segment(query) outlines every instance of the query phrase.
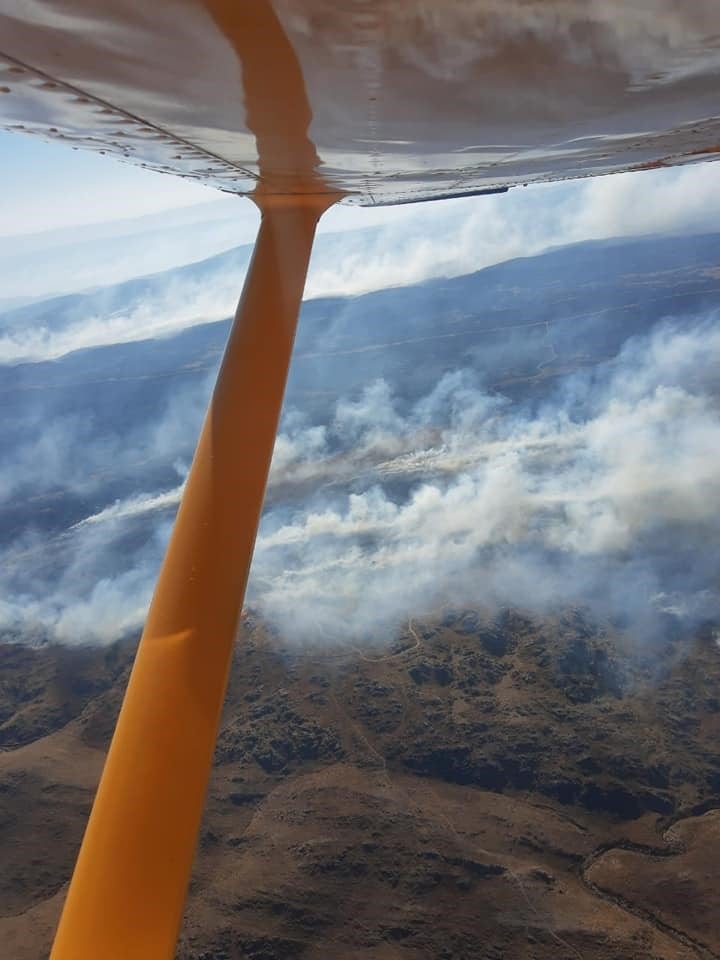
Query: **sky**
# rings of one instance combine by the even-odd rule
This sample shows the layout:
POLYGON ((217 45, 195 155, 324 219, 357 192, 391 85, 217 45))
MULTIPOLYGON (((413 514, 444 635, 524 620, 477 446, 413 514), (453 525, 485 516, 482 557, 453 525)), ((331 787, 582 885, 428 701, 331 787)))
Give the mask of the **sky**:
POLYGON ((134 217, 210 201, 216 198, 216 191, 172 177, 134 167, 88 151, 74 150, 63 144, 44 141, 34 136, 0 131, 0 169, 2 173, 2 203, 0 207, 0 237, 34 233, 66 227, 134 217))
MULTIPOLYGON (((119 220, 126 220, 215 202, 223 196, 219 191, 179 177, 155 172, 85 150, 71 148, 64 144, 44 141, 37 136, 0 131, 0 171, 2 175, 0 214, 0 237, 13 237, 119 220)), ((344 207, 329 218, 331 229, 343 229, 366 225, 393 218, 393 211, 367 211, 344 207)), ((240 219, 248 222, 254 231, 256 215, 250 202, 228 200, 228 208, 240 219)))

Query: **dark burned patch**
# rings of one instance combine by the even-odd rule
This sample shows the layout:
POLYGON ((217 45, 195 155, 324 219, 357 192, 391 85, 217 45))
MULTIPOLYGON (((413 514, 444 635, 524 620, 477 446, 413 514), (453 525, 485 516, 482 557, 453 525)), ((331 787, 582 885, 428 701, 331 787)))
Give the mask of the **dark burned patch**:
POLYGON ((267 936, 245 936, 229 928, 213 937, 217 945, 210 950, 192 953, 192 960, 291 960, 302 955, 307 945, 304 940, 267 936))
POLYGON ((91 791, 76 787, 50 782, 39 776, 19 771, 3 775, 0 781, 0 847, 3 852, 3 867, 0 873, 0 916, 10 916, 21 913, 56 893, 69 879, 90 808, 92 796, 91 791))
POLYGON ((228 800, 235 806, 257 806, 264 798, 266 794, 247 792, 236 792, 228 794, 228 800))
POLYGON ((625 685, 622 667, 603 643, 588 634, 570 637, 557 660, 558 684, 569 701, 586 702, 608 695, 620 699, 624 695, 625 685))
POLYGON ((435 747, 427 752, 407 755, 404 759, 406 766, 417 774, 436 778, 463 785, 471 785, 501 793, 509 785, 508 771, 499 763, 477 758, 469 747, 457 746, 435 747))
POLYGON ((413 682, 418 685, 429 684, 436 684, 440 686, 447 686, 453 681, 453 673, 447 666, 440 664, 436 664, 429 662, 424 662, 412 667, 407 671, 413 682))
MULTIPOLYGON (((17 748, 56 731, 81 715, 88 706, 123 681, 127 675, 137 638, 106 647, 90 646, 69 647, 55 644, 43 647, 28 647, 17 644, 0 644, 0 748, 10 749, 17 748)), ((120 698, 107 724, 112 730, 120 698)))
POLYGON ((641 788, 631 789, 616 782, 596 782, 579 780, 558 780, 542 781, 538 783, 538 788, 548 796, 557 800, 562 804, 583 807, 589 811, 602 813, 621 820, 634 820, 649 812, 667 815, 674 812, 675 806, 671 798, 666 795, 641 788))
POLYGON ((335 731, 300 713, 281 698, 268 698, 250 709, 247 717, 236 718, 224 727, 219 736, 215 755, 217 763, 244 762, 254 762, 267 773, 280 773, 292 768, 315 762, 341 759, 344 752, 339 736, 335 731))

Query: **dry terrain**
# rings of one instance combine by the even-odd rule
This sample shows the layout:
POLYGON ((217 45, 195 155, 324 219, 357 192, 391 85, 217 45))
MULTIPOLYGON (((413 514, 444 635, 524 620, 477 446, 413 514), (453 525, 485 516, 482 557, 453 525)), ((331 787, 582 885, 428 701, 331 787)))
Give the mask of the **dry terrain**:
MULTIPOLYGON (((179 960, 280 960, 468 958, 713 958, 720 954, 720 652, 712 626, 689 632, 673 628, 641 644, 575 610, 533 621, 514 611, 445 610, 429 621, 410 620, 397 638, 378 648, 293 650, 252 614, 244 616, 178 956, 179 960)), ((3 958, 38 960, 46 956, 126 678, 133 644, 128 642, 103 649, 0 644, 0 940, 3 958)))

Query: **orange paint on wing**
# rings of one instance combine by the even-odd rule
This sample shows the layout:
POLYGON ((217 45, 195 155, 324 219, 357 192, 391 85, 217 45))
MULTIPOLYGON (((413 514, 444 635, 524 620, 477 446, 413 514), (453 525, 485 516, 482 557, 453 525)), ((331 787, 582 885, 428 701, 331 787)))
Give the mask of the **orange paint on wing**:
POLYGON ((320 161, 315 147, 308 134, 312 114, 299 61, 270 2, 266 0, 255 0, 252 4, 232 2, 225 0, 206 0, 206 6, 217 25, 235 51, 242 70, 245 104, 246 124, 255 136, 259 159, 259 168, 263 191, 269 193, 328 192, 317 172, 320 161))

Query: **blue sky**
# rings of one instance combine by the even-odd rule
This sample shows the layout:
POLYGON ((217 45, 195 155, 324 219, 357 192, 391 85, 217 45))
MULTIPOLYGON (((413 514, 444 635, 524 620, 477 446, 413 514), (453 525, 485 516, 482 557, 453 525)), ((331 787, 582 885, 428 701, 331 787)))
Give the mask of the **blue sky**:
MULTIPOLYGON (((73 149, 62 143, 48 142, 34 136, 0 131, 0 172, 2 176, 0 191, 0 238, 147 216, 169 210, 213 203, 225 195, 213 189, 178 177, 154 172, 86 150, 73 149)), ((336 229, 346 229, 393 219, 397 211, 379 210, 371 211, 350 207, 344 207, 330 216, 328 224, 336 229)), ((249 203, 235 204, 236 215, 255 225, 257 217, 249 203)))
POLYGON ((88 151, 74 150, 62 144, 43 141, 36 137, 0 131, 0 169, 2 173, 2 202, 0 206, 0 236, 32 233, 69 226, 137 216, 213 200, 217 194, 212 189, 134 167, 88 151))

